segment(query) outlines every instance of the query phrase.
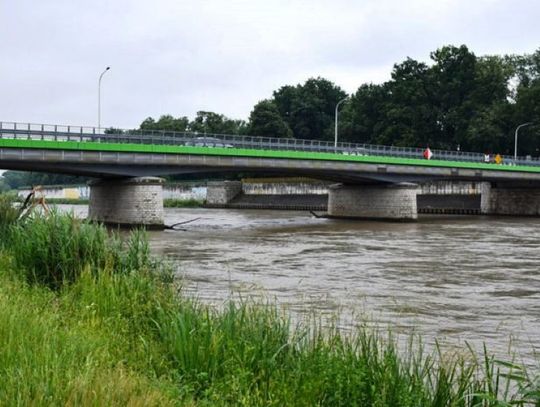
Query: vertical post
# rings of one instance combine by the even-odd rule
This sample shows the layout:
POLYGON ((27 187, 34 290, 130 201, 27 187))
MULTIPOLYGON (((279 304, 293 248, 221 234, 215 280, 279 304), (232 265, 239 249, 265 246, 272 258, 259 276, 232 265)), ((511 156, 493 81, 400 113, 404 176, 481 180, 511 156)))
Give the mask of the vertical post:
POLYGON ((520 128, 531 124, 531 122, 527 122, 520 125, 515 129, 515 143, 514 160, 514 164, 516 164, 517 158, 517 151, 518 133, 520 128))
POLYGON ((109 65, 101 74, 99 78, 98 85, 98 133, 100 133, 101 127, 101 83, 103 75, 110 69, 109 65))
POLYGON ((348 97, 346 97, 338 102, 336 105, 335 110, 335 141, 334 146, 337 151, 338 135, 338 109, 340 105, 348 99, 348 97))

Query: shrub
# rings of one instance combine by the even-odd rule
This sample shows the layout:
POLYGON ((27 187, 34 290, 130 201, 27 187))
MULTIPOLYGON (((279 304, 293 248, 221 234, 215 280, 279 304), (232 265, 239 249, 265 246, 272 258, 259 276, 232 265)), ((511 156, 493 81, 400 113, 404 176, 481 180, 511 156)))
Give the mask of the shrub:
POLYGON ((0 194, 0 245, 6 244, 8 237, 8 233, 10 226, 16 222, 20 215, 20 209, 14 206, 15 200, 14 195, 8 194, 0 194))
POLYGON ((110 234, 103 225, 93 224, 75 218, 73 214, 63 214, 53 211, 48 216, 34 214, 24 222, 11 225, 9 236, 11 250, 16 266, 29 282, 41 283, 55 290, 65 283, 73 283, 85 269, 89 269, 92 273, 96 273, 100 270, 107 269, 122 273, 131 271, 148 269, 151 265, 151 260, 146 237, 144 232, 138 230, 133 232, 125 244, 117 233, 110 234))

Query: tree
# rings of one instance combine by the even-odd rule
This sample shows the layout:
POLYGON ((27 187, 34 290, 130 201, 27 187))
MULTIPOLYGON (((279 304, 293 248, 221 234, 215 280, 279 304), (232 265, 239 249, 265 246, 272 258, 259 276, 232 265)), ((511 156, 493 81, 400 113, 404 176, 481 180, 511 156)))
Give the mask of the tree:
POLYGON ((350 103, 344 109, 344 133, 348 140, 384 144, 407 146, 424 146, 428 144, 436 148, 482 151, 491 149, 503 152, 509 151, 513 122, 536 116, 534 109, 538 104, 534 89, 539 58, 530 58, 495 56, 476 57, 466 46, 444 46, 431 54, 432 66, 408 58, 401 63, 394 65, 391 80, 380 85, 362 85, 352 97, 350 103), (515 81, 519 84, 514 90, 510 84, 515 81), (512 119, 515 115, 522 119, 512 119))
POLYGON ((356 93, 351 96, 350 101, 343 106, 339 122, 340 140, 357 143, 365 143, 370 144, 381 143, 380 133, 385 126, 386 105, 388 102, 388 90, 386 85, 365 84, 359 87, 356 93))
POLYGON ((237 120, 231 119, 221 114, 207 111, 198 111, 194 120, 189 123, 189 130, 194 132, 224 134, 245 134, 247 125, 244 120, 237 120))
POLYGON ((3 174, 4 180, 10 188, 15 189, 25 186, 46 185, 64 185, 85 184, 90 178, 87 177, 48 173, 13 171, 7 171, 3 174))
POLYGON ((156 130, 167 131, 184 132, 188 129, 189 123, 189 119, 184 116, 175 118, 171 115, 162 115, 157 122, 151 117, 149 117, 142 122, 140 126, 140 130, 156 130))
POLYGON ((248 133, 253 136, 287 138, 292 137, 292 131, 280 115, 276 105, 270 100, 264 100, 257 103, 250 115, 248 127, 248 133))
POLYGON ((334 134, 334 113, 336 104, 347 95, 343 90, 328 80, 320 78, 310 78, 303 84, 299 84, 295 86, 285 86, 274 92, 273 96, 273 100, 281 116, 292 131, 295 138, 304 139, 333 140, 334 134))

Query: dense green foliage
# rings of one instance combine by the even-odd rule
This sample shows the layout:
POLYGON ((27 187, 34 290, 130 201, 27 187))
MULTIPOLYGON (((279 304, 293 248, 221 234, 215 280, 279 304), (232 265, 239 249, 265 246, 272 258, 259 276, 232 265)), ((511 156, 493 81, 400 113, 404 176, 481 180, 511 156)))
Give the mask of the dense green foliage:
POLYGON ((3 242, 7 242, 7 238, 9 230, 12 226, 18 219, 20 215, 20 210, 14 205, 15 197, 11 194, 0 194, 0 249, 2 246, 3 242))
MULTIPOLYGON (((464 46, 458 47, 447 46, 431 53, 432 65, 409 59, 394 66, 391 80, 380 85, 362 85, 352 97, 350 105, 344 108, 343 139, 378 144, 388 144, 414 146, 430 145, 438 148, 513 153, 514 129, 523 122, 540 122, 538 111, 540 100, 526 97, 540 89, 540 66, 538 62, 540 51, 523 57, 511 56, 495 56, 477 57, 464 46)), ((523 128, 520 134, 520 153, 538 155, 538 127, 523 128)))
POLYGON ((72 215, 64 215, 54 211, 46 217, 39 215, 34 215, 31 219, 15 223, 5 234, 3 240, 18 249, 13 253, 14 264, 29 283, 37 282, 51 288, 56 289, 66 284, 75 282, 85 270, 95 275, 98 271, 108 268, 121 273, 127 273, 133 270, 139 270, 143 267, 149 267, 150 263, 148 244, 140 232, 133 233, 127 243, 128 250, 124 250, 124 245, 121 239, 116 235, 109 235, 104 226, 77 221, 72 215))
POLYGON ((245 134, 247 125, 244 121, 231 119, 223 115, 212 112, 203 111, 199 111, 191 122, 186 116, 175 118, 170 115, 162 115, 157 121, 150 117, 144 120, 140 126, 140 130, 161 130, 183 132, 213 133, 218 134, 245 134))
POLYGON ((310 78, 305 83, 294 86, 284 86, 273 93, 273 100, 276 105, 281 116, 292 131, 295 138, 300 139, 309 139, 330 140, 334 138, 334 123, 335 107, 337 103, 347 95, 343 90, 326 79, 320 78, 310 78))
POLYGON ((12 171, 7 171, 3 174, 4 182, 8 185, 10 189, 16 189, 22 187, 28 187, 40 185, 75 185, 84 184, 90 179, 87 177, 59 174, 34 172, 12 171))
MULTIPOLYGON (((381 84, 363 84, 340 109, 339 140, 350 142, 422 147, 428 145, 435 148, 513 154, 514 130, 520 123, 533 122, 532 126, 525 127, 520 131, 519 154, 539 156, 540 92, 540 49, 531 55, 477 56, 463 45, 459 47, 446 46, 432 52, 430 64, 409 58, 394 65, 390 80, 381 84)), ((335 109, 337 102, 347 96, 343 90, 325 78, 312 78, 301 84, 284 86, 275 91, 270 99, 262 100, 254 106, 246 126, 224 126, 225 118, 214 113, 200 112, 192 123, 185 117, 162 116, 157 122, 150 118, 141 123, 141 128, 191 130, 224 133, 249 133, 256 136, 277 137, 293 137, 298 139, 333 140, 335 109), (195 127, 203 113, 213 117, 222 117, 216 126, 195 127)))
POLYGON ((288 138, 292 136, 292 132, 288 125, 281 116, 275 103, 269 100, 263 100, 256 104, 250 115, 248 131, 250 135, 260 137, 288 138))
MULTIPOLYGON (((540 405, 539 384, 520 366, 496 361, 486 355, 478 358, 472 350, 452 355, 438 350, 426 355, 420 343, 412 340, 402 348, 392 336, 361 326, 353 335, 344 335, 334 328, 322 329, 318 323, 309 320, 292 326, 289 318, 271 305, 229 303, 220 309, 208 307, 187 298, 176 290, 167 272, 148 257, 148 247, 139 231, 121 245, 115 236, 109 237, 103 228, 63 215, 55 214, 47 218, 37 215, 27 218, 22 225, 15 220, 7 222, 1 237, 0 266, 0 405, 109 405, 160 406, 164 405, 207 406, 473 406, 540 405), (58 279, 51 290, 48 278, 28 278, 30 272, 44 276, 36 267, 49 268, 53 261, 80 271, 70 279, 58 279), (65 258, 69 250, 63 252, 59 245, 68 245, 76 259, 65 258), (39 240, 21 246, 23 240, 39 240), (113 259, 131 259, 128 263, 113 259), (75 243, 68 242, 75 233, 75 243)), ((10 213, 10 207, 0 206, 0 219, 6 219, 4 210, 10 213)))
POLYGON ((199 200, 193 199, 172 199, 168 198, 163 200, 163 203, 164 207, 175 208, 194 208, 203 206, 204 202, 199 200))

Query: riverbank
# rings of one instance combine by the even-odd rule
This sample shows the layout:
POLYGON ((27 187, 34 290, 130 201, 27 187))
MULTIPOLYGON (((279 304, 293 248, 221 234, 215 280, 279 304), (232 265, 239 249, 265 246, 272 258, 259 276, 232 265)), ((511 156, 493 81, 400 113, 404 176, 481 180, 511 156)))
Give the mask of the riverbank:
POLYGON ((29 218, 23 226, 14 220, 13 212, 0 205, 0 258, 0 381, 0 404, 58 405, 277 405, 448 406, 496 405, 496 401, 529 399, 537 402, 538 390, 521 367, 497 362, 486 355, 476 355, 466 348, 452 355, 443 351, 426 355, 416 338, 411 338, 407 349, 401 353, 392 336, 363 326, 347 337, 335 329, 322 329, 314 319, 293 327, 288 316, 270 305, 228 303, 218 310, 178 294, 166 266, 150 256, 145 236, 137 232, 124 242, 101 227, 76 220, 69 216, 55 214, 47 218, 29 218))

